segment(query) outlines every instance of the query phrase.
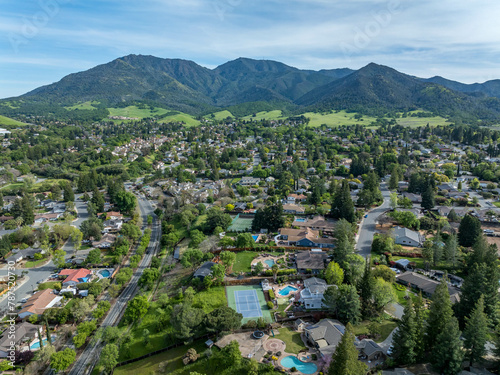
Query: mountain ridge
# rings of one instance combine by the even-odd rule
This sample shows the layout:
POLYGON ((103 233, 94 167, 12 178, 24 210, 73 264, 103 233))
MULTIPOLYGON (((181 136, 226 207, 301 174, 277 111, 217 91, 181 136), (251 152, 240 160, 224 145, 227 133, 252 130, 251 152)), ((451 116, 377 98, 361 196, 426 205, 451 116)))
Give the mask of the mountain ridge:
POLYGON ((474 118, 484 120, 500 118, 500 79, 469 85, 439 77, 424 79, 407 75, 387 66, 371 63, 356 71, 348 68, 313 70, 302 70, 274 60, 258 60, 242 57, 227 62, 211 69, 202 66, 191 60, 161 58, 149 55, 130 54, 81 72, 69 74, 57 82, 43 86, 11 100, 25 100, 41 103, 65 105, 97 100, 107 107, 132 102, 151 102, 161 106, 194 114, 206 113, 224 108, 256 102, 267 102, 279 107, 292 107, 318 111, 335 109, 364 112, 379 115, 389 112, 421 109, 449 117, 474 118))

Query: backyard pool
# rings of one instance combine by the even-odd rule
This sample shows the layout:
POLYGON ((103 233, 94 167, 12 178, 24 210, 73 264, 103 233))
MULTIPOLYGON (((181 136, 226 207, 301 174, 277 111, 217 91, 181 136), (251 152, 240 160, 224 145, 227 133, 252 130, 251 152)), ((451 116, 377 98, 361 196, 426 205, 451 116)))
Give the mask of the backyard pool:
POLYGON ((290 368, 294 367, 299 371, 304 374, 313 374, 317 371, 317 367, 316 364, 312 363, 304 363, 294 356, 287 356, 281 360, 281 364, 283 367, 290 368))
POLYGON ((256 242, 257 242, 259 235, 252 235, 252 237, 255 243, 256 242))
POLYGON ((269 260, 264 260, 264 262, 267 266, 271 268, 275 263, 276 262, 272 259, 267 259, 269 260))
MULTIPOLYGON (((37 340, 29 346, 31 350, 35 349, 39 349, 40 347, 40 342, 41 341, 37 340)), ((44 347, 47 343, 47 338, 46 338, 42 340, 44 347)), ((53 343, 57 337, 53 335, 52 337, 51 335, 52 341, 53 343)))
POLYGON ((304 222, 307 220, 303 218, 296 218, 295 221, 300 222, 304 222))
POLYGON ((288 286, 280 290, 278 294, 282 296, 286 296, 292 292, 297 291, 298 289, 292 286, 288 286))
POLYGON ((111 271, 106 269, 105 270, 101 270, 99 271, 99 275, 100 275, 104 278, 109 278, 111 275, 111 271))

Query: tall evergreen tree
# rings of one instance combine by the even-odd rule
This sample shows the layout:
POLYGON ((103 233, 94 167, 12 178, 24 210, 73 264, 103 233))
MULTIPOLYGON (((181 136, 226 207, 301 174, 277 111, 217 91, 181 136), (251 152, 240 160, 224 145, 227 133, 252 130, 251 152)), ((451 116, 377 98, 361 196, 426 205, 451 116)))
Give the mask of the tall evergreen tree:
POLYGON ((466 323, 463 335, 465 339, 464 346, 468 351, 468 356, 471 367, 474 362, 479 362, 486 353, 486 349, 485 346, 488 339, 488 319, 484 311, 484 297, 482 294, 469 318, 466 318, 466 323))
POLYGON ((362 313, 364 317, 368 317, 372 315, 374 311, 373 296, 373 292, 375 284, 375 280, 373 276, 370 264, 370 260, 371 259, 367 258, 365 264, 365 270, 362 278, 360 284, 360 293, 362 308, 362 313))
POLYGON ((398 164, 394 164, 391 172, 391 176, 389 180, 388 186, 390 190, 394 190, 398 188, 398 183, 400 179, 399 170, 398 164))
POLYGON ((343 265, 345 261, 346 262, 349 255, 354 253, 354 245, 349 239, 347 235, 346 235, 338 241, 335 248, 333 252, 333 260, 337 263, 341 265, 343 265))
POLYGON ((34 222, 34 216, 35 218, 33 205, 31 202, 30 198, 26 195, 25 194, 21 200, 22 213, 23 223, 25 225, 32 225, 34 222))
POLYGON ((404 313, 398 325, 398 329, 393 336, 393 348, 394 346, 393 357, 397 364, 413 364, 416 360, 416 329, 415 312, 410 298, 404 309, 404 313))
POLYGON ((458 241, 460 245, 465 247, 469 247, 473 246, 477 239, 482 233, 480 221, 476 218, 470 215, 465 215, 461 220, 458 232, 458 241))
POLYGON ((461 295, 460 302, 454 306, 457 317, 462 327, 464 327, 466 317, 470 316, 476 303, 483 294, 484 297, 484 310, 489 319, 495 324, 498 322, 497 309, 497 305, 499 300, 498 293, 498 287, 500 276, 496 251, 496 246, 492 246, 487 243, 483 235, 479 235, 475 243, 471 255, 468 257, 466 267, 468 274, 465 278, 461 290, 461 295))
POLYGON ((444 375, 455 375, 461 370, 461 366, 464 356, 464 351, 463 353, 460 337, 461 333, 459 329, 458 322, 455 317, 451 317, 445 325, 442 331, 437 335, 435 344, 432 353, 432 363, 439 372, 444 375))
POLYGON ((443 254, 443 244, 441 239, 441 235, 439 231, 438 230, 433 242, 432 248, 433 252, 433 263, 435 267, 437 265, 439 261, 441 261, 443 254))
POLYGON ((328 371, 328 375, 365 375, 368 369, 366 365, 358 360, 358 352, 354 344, 355 337, 354 336, 352 324, 347 323, 345 331, 343 336, 333 355, 328 371))
POLYGON ((438 286, 437 286, 433 295, 431 304, 427 320, 426 339, 426 345, 428 350, 432 350, 436 343, 437 336, 442 333, 453 314, 447 282, 447 275, 445 275, 438 286))
POLYGON ((422 208, 429 210, 433 208, 435 205, 435 196, 434 189, 431 184, 429 182, 425 190, 423 191, 422 196, 422 202, 421 204, 422 208))
POLYGON ((343 180, 341 185, 338 189, 336 193, 332 204, 331 213, 334 218, 339 219, 344 219, 353 224, 356 220, 356 217, 353 203, 351 198, 349 186, 347 180, 343 180))
POLYGON ((458 248, 458 244, 457 237, 455 234, 451 234, 446 242, 444 249, 444 257, 446 260, 448 262, 454 267, 456 264, 458 248))
POLYGON ((415 317, 415 352, 417 361, 424 359, 425 347, 425 333, 426 317, 426 313, 424 301, 422 297, 422 293, 420 292, 416 300, 414 305, 415 317))

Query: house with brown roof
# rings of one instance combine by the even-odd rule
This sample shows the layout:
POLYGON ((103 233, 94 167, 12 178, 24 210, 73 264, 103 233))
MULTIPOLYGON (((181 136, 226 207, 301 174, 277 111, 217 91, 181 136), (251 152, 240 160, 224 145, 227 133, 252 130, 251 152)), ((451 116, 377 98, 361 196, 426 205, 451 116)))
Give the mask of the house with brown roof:
POLYGON ((306 272, 306 270, 310 270, 316 274, 325 268, 325 263, 328 257, 326 253, 322 251, 317 251, 310 250, 306 251, 297 252, 295 255, 296 266, 299 272, 306 272))
POLYGON ((43 334, 43 327, 38 325, 34 325, 28 322, 23 322, 14 326, 12 331, 8 329, 4 331, 3 335, 0 339, 0 358, 7 358, 13 346, 17 351, 24 351, 29 350, 29 346, 32 340, 38 337, 38 333, 39 329, 43 334))
POLYGON ((23 319, 32 315, 41 315, 45 310, 54 306, 60 301, 64 298, 55 294, 52 289, 45 289, 34 294, 23 304, 21 309, 18 314, 19 318, 23 319))
POLYGON ((329 233, 333 233, 335 226, 335 221, 328 221, 323 217, 318 215, 311 219, 301 219, 297 220, 297 217, 292 224, 293 227, 298 227, 302 229, 309 228, 313 230, 322 231, 324 234, 329 233))

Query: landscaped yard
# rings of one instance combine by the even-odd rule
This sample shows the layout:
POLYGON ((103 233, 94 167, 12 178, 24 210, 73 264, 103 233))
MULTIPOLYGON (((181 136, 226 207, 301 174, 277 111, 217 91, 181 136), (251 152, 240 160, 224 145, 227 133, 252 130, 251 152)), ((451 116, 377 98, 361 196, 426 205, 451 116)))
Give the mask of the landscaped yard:
MULTIPOLYGON (((198 353, 203 352, 206 348, 204 345, 203 340, 196 342, 189 346, 181 346, 165 352, 128 365, 116 368, 113 374, 120 375, 153 374, 160 373, 159 369, 161 364, 162 369, 161 373, 168 374, 184 374, 184 367, 182 360, 182 356, 186 353, 189 348, 195 348, 198 353)), ((206 362, 200 359, 200 364, 205 363, 206 362)), ((190 368, 188 374, 195 369, 190 368)))
MULTIPOLYGON (((396 321, 388 316, 385 317, 387 318, 378 324, 380 328, 380 336, 374 341, 379 342, 384 341, 389 335, 397 326, 396 321)), ((364 321, 352 327, 354 328, 354 333, 356 336, 363 335, 369 335, 370 333, 368 327, 371 321, 364 321)))
POLYGON ((42 259, 34 261, 27 261, 24 266, 24 268, 33 268, 41 265, 49 260, 48 258, 43 258, 45 259, 42 259))
MULTIPOLYGON (((175 343, 172 336, 173 330, 170 324, 166 327, 162 327, 158 333, 157 318, 155 310, 150 310, 142 319, 139 325, 135 325, 131 331, 132 340, 130 344, 130 358, 127 358, 122 351, 118 360, 123 361, 132 358, 136 358, 159 349, 166 347, 175 343), (148 346, 144 345, 143 337, 143 333, 146 328, 149 332, 150 342, 148 346)), ((196 293, 193 300, 193 306, 201 308, 207 313, 219 307, 227 305, 224 287, 213 287, 213 288, 196 293)), ((171 307, 180 302, 179 298, 172 298, 170 302, 171 307)), ((121 324, 121 328, 125 330, 125 325, 121 324)))
POLYGON ((279 334, 275 337, 285 342, 286 346, 285 351, 289 353, 298 354, 300 350, 306 349, 301 337, 300 333, 293 330, 287 327, 279 328, 279 334))
MULTIPOLYGON (((251 272, 251 264, 252 260, 261 254, 261 252, 251 251, 244 251, 242 252, 236 252, 236 258, 235 263, 233 266, 233 272, 237 273, 242 272, 251 272)), ((276 255, 283 255, 283 253, 274 252, 270 252, 269 254, 276 255)))
POLYGON ((52 281, 50 282, 45 282, 38 285, 38 289, 41 290, 49 289, 54 289, 56 285, 60 287, 61 285, 61 281, 52 281))

